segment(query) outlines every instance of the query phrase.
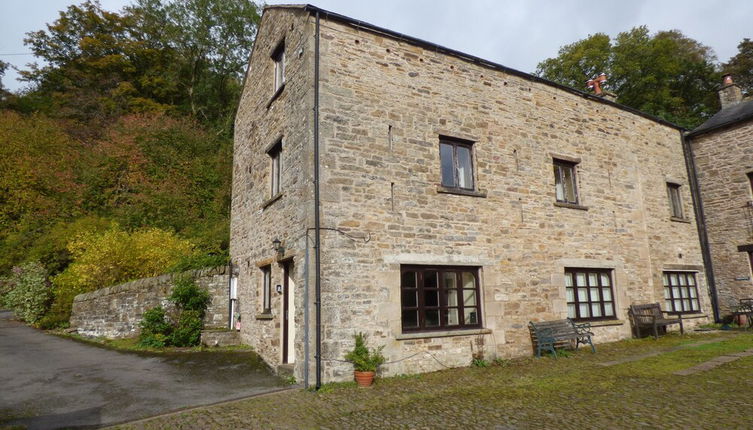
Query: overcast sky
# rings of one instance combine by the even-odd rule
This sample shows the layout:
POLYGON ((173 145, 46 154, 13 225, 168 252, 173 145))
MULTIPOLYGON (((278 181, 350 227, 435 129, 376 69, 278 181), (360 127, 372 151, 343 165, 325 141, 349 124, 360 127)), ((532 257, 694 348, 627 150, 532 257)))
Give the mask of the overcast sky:
MULTIPOLYGON (((538 62, 556 55, 560 46, 576 41, 598 32, 613 35, 639 25, 647 25, 652 33, 661 30, 679 29, 687 36, 713 48, 720 61, 726 61, 737 52, 737 45, 744 37, 753 38, 753 0, 712 1, 708 0, 549 0, 530 1, 492 0, 311 0, 318 7, 467 53, 529 73, 534 71, 538 62)), ((0 0, 0 59, 22 68, 34 59, 22 42, 26 32, 43 29, 45 24, 53 21, 68 4, 81 2, 69 0, 0 0)), ((130 0, 101 0, 102 7, 109 10, 120 10, 130 0)), ((16 73, 9 70, 2 82, 7 88, 16 89, 24 85, 15 81, 16 73)), ((287 1, 268 1, 269 4, 295 2, 287 1)))

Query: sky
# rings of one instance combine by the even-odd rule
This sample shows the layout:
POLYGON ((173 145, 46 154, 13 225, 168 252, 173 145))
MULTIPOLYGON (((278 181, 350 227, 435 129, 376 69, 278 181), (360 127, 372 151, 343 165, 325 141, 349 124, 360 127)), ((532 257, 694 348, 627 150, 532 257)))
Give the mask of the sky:
MULTIPOLYGON (((712 48, 720 61, 724 62, 737 53, 737 45, 746 37, 753 39, 753 0, 600 0, 528 0, 309 0, 315 6, 489 60, 531 74, 541 60, 556 56, 560 47, 599 32, 612 36, 640 25, 647 25, 652 33, 662 30, 678 29, 688 36, 712 48)), ((58 17, 58 11, 81 0, 0 0, 0 60, 21 68, 35 60, 23 43, 26 32, 39 30, 58 17)), ((14 91, 25 85, 14 80, 18 74, 9 69, 2 84, 14 91)), ((118 11, 131 0, 100 0, 104 9, 118 11)), ((266 2, 270 4, 295 2, 286 0, 266 2)))

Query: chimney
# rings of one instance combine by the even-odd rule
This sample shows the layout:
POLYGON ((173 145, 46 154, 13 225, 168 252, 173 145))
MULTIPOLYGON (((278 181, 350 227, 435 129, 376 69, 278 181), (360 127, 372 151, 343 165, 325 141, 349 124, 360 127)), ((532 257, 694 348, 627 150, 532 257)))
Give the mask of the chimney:
POLYGON ((603 90, 601 87, 607 83, 607 76, 605 73, 601 73, 600 75, 585 82, 589 89, 593 89, 595 95, 602 98, 612 101, 616 101, 616 94, 603 90))
POLYGON ((740 87, 734 83, 731 74, 725 74, 723 77, 723 81, 722 86, 718 93, 722 109, 739 104, 742 100, 742 92, 740 87))

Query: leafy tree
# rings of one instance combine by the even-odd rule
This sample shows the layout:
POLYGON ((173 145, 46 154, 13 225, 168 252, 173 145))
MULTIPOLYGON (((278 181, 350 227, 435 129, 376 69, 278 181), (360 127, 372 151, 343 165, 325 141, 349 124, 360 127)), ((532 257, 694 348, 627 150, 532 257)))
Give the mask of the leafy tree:
POLYGON ((542 61, 537 67, 536 75, 579 89, 584 89, 586 80, 602 72, 607 73, 609 79, 608 88, 617 94, 617 101, 626 105, 660 117, 686 127, 693 127, 718 110, 715 90, 719 77, 715 67, 715 57, 711 48, 685 36, 677 30, 663 31, 650 35, 647 27, 641 26, 619 34, 613 41, 603 34, 597 34, 561 48, 557 57, 542 61))
POLYGON ((49 306, 52 295, 44 267, 38 262, 29 262, 19 266, 15 266, 7 278, 0 280, 0 283, 4 284, 8 291, 2 299, 5 305, 12 309, 17 317, 29 323, 36 323, 44 314, 49 306))
POLYGON ((753 42, 749 38, 745 38, 738 45, 738 53, 727 62, 722 65, 723 72, 732 74, 734 80, 748 96, 753 94, 753 42))

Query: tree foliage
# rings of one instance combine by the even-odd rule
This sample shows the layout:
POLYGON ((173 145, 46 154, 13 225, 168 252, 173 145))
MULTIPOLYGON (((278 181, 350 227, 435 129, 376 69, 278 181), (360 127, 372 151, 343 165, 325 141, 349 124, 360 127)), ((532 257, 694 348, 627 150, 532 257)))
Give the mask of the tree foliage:
POLYGON ((685 36, 679 30, 661 31, 651 35, 647 27, 641 26, 618 34, 614 40, 600 33, 561 48, 557 57, 544 60, 537 67, 536 74, 547 79, 581 90, 585 89, 585 81, 602 72, 608 75, 608 89, 616 94, 618 102, 687 127, 694 127, 719 109, 715 92, 719 79, 715 64, 716 59, 711 48, 685 36))
POLYGON ((748 95, 753 95, 753 42, 749 38, 745 38, 738 45, 738 53, 727 62, 722 65, 723 72, 732 74, 734 80, 742 89, 748 95))
POLYGON ((2 303, 14 311, 15 316, 29 323, 35 323, 42 317, 49 307, 52 296, 45 269, 39 262, 29 262, 15 267, 6 279, 0 279, 0 284, 3 284, 6 292, 2 298, 2 303))

